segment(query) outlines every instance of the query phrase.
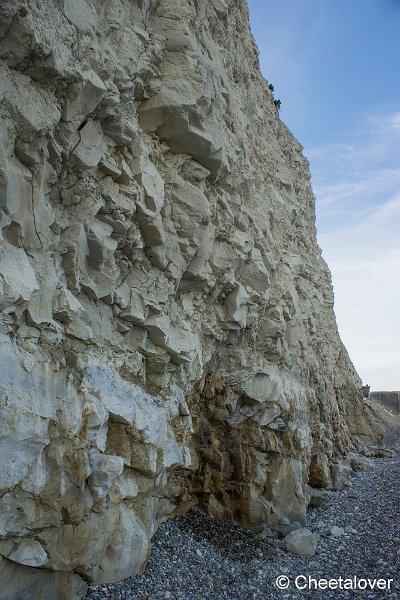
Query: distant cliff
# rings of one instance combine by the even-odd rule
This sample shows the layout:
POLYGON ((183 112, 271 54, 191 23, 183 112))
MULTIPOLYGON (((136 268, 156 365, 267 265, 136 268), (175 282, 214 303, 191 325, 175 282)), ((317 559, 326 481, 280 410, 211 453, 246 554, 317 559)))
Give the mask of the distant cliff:
POLYGON ((395 414, 400 414, 400 391, 377 391, 371 393, 370 396, 371 400, 373 400, 379 403, 386 408, 395 414))
POLYGON ((356 434, 372 435, 359 390, 361 383, 336 330, 330 274, 317 244, 309 169, 301 147, 281 121, 272 94, 259 70, 257 49, 249 29, 245 0, 68 0, 3 1, 0 6, 0 88, 1 110, 0 188, 0 322, 0 598, 79 599, 89 582, 111 582, 139 572, 149 556, 151 538, 160 522, 198 503, 215 517, 245 524, 291 518, 303 521, 308 499, 306 486, 341 488, 348 474, 345 453, 361 447, 356 434))

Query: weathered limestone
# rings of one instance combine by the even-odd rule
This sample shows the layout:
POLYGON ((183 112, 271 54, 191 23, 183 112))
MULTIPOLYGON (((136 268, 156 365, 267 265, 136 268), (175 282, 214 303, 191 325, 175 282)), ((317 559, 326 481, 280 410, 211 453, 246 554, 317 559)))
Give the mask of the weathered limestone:
POLYGON ((279 119, 269 88, 260 73, 244 0, 116 0, 111 9, 99 0, 39 0, 27 3, 5 0, 0 8, 0 599, 70 600, 82 596, 88 583, 120 580, 143 569, 149 554, 150 541, 160 522, 198 504, 214 516, 243 524, 303 525, 308 502, 317 503, 325 496, 319 490, 345 487, 363 436, 373 437, 368 406, 359 399, 360 381, 337 334, 329 272, 315 240, 314 201, 302 148, 279 119))

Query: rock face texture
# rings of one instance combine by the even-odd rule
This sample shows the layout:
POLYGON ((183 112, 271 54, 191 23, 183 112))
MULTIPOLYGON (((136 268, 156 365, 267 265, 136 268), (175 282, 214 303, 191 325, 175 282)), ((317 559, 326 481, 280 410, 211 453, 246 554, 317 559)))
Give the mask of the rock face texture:
POLYGON ((161 521, 198 504, 214 516, 243 524, 276 522, 285 517, 303 523, 310 488, 342 487, 348 471, 342 457, 358 448, 356 435, 371 435, 359 392, 360 382, 337 333, 329 272, 316 241, 313 198, 307 162, 300 146, 280 120, 271 93, 259 71, 257 50, 249 30, 245 0, 115 0, 111 5, 100 0, 2 0, 0 8, 0 95, 1 107, 0 186, 0 416, 0 598, 79 599, 89 582, 110 582, 142 570, 149 555, 150 540, 161 521))
POLYGON ((400 414, 400 391, 378 391, 376 392, 372 392, 370 395, 371 400, 377 402, 390 411, 395 414, 400 414))

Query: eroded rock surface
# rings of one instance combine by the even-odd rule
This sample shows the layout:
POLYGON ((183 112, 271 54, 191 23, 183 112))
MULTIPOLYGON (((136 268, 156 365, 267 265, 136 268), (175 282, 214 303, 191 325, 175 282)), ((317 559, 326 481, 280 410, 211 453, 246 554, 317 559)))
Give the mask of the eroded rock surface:
POLYGON ((249 31, 245 0, 117 0, 110 5, 99 0, 34 0, 28 3, 6 0, 0 6, 0 60, 1 141, 0 152, 0 305, 1 309, 0 370, 0 598, 79 599, 88 582, 111 582, 142 570, 149 555, 149 542, 160 522, 198 503, 213 516, 243 524, 276 522, 284 518, 303 523, 309 488, 343 488, 347 484, 346 452, 361 449, 355 435, 372 435, 358 389, 361 384, 336 331, 330 275, 316 242, 313 199, 307 162, 300 146, 280 120, 271 93, 259 71, 257 50, 249 31))

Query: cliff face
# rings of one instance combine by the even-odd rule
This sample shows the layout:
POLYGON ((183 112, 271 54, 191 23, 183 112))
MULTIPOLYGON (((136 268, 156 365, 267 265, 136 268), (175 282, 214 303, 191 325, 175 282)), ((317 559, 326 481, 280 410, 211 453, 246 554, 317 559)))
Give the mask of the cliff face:
POLYGON ((395 414, 400 414, 400 391, 377 391, 370 394, 370 399, 378 403, 391 412, 395 414))
POLYGON ((1 215, 0 266, 1 343, 0 398, 0 599, 23 591, 35 598, 79 598, 88 583, 124 579, 143 567, 149 553, 149 541, 161 521, 199 504, 214 516, 244 524, 275 521, 285 516, 302 521, 307 503, 306 485, 339 488, 347 471, 340 459, 355 444, 353 434, 370 434, 358 390, 360 382, 337 334, 330 277, 316 241, 313 198, 307 162, 300 146, 280 120, 270 91, 260 73, 244 0, 116 0, 111 5, 100 0, 4 0, 0 6, 1 108, 0 198, 1 215))

